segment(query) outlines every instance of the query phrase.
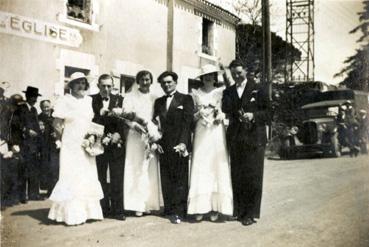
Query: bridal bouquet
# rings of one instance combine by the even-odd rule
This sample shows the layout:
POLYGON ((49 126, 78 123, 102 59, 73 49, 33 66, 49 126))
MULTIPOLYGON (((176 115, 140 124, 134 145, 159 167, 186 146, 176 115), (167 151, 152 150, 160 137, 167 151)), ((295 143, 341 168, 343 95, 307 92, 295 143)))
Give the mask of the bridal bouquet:
POLYGON ((148 166, 149 161, 153 158, 156 153, 163 153, 162 147, 156 142, 161 138, 162 135, 160 131, 160 124, 156 125, 153 121, 147 121, 144 119, 139 117, 136 113, 132 112, 125 111, 121 109, 119 111, 117 110, 110 112, 109 115, 116 117, 126 122, 130 127, 130 128, 134 130, 141 135, 141 139, 145 146, 145 162, 148 166))
POLYGON ((210 127, 212 125, 217 125, 221 123, 225 118, 225 116, 220 109, 215 106, 211 104, 207 104, 209 105, 200 105, 199 107, 198 116, 201 120, 202 125, 206 127, 210 127))
POLYGON ((117 133, 108 133, 103 136, 102 140, 102 144, 107 147, 107 146, 111 145, 115 145, 119 148, 121 148, 123 144, 123 141, 119 133, 115 132, 117 133))
POLYGON ((95 123, 91 123, 89 128, 86 134, 85 135, 81 145, 85 152, 90 156, 96 156, 101 154, 105 151, 101 143, 101 139, 103 135, 104 131, 104 126, 95 123))

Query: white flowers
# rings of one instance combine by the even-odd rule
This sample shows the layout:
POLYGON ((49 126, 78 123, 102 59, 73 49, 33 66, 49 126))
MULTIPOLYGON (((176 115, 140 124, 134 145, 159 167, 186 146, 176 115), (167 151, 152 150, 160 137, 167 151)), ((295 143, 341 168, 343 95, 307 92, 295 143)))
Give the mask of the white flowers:
POLYGON ((90 127, 85 136, 83 140, 81 145, 85 152, 90 156, 96 156, 101 154, 105 151, 101 144, 101 138, 104 132, 104 126, 94 123, 90 123, 90 127))

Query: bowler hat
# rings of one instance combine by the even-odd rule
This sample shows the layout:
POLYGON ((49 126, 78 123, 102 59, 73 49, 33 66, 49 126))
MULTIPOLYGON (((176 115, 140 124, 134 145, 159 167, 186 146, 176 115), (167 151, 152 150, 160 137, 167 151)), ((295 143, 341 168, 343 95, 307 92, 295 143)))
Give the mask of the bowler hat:
POLYGON ((26 94, 26 96, 41 96, 43 95, 39 94, 39 89, 35 87, 29 86, 27 86, 26 91, 24 91, 22 92, 26 94))

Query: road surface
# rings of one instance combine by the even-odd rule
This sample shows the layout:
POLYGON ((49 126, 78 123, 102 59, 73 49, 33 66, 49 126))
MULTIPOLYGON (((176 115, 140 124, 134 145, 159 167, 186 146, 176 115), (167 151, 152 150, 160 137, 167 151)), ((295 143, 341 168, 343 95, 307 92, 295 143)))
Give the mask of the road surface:
POLYGON ((214 223, 207 221, 199 223, 183 223, 179 225, 173 225, 166 219, 158 216, 130 217, 124 222, 108 219, 103 221, 87 223, 79 226, 68 226, 50 223, 47 219, 49 201, 30 202, 25 205, 19 205, 2 211, 2 247, 17 246, 124 246, 128 247, 155 246, 219 246, 223 247, 230 246, 244 247, 261 246, 283 247, 290 246, 316 246, 369 247, 369 156, 360 156, 356 158, 345 157, 326 159, 292 160, 287 161, 275 160, 266 160, 264 180, 264 190, 262 206, 262 216, 258 223, 251 226, 242 226, 238 221, 231 221, 224 223, 214 223))

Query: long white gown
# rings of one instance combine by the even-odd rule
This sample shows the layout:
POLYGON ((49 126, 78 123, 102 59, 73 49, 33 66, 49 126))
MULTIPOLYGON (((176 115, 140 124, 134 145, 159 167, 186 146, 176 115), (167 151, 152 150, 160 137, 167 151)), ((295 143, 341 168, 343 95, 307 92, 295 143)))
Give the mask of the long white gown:
MULTIPOLYGON (((140 134, 131 128, 128 134, 126 148, 125 170, 124 175, 124 209, 139 212, 145 212, 153 210, 159 210, 162 203, 161 187, 160 180, 159 166, 157 157, 155 156, 147 163, 145 160, 145 145, 140 134)), ((145 94, 135 89, 125 97, 123 104, 124 111, 129 112, 135 112, 137 116, 144 119, 148 122, 152 120, 154 102, 157 97, 151 93, 145 94)))
MULTIPOLYGON (((230 170, 229 158, 226 146, 225 128, 223 124, 215 125, 211 123, 215 116, 212 113, 208 118, 210 123, 202 119, 197 120, 195 130, 193 152, 191 167, 190 186, 188 202, 188 214, 204 214, 213 211, 221 213, 225 215, 233 215, 233 199, 230 170)), ((193 90, 192 95, 194 100, 196 111, 202 106, 214 105, 220 111, 223 88, 217 88, 208 93, 203 92, 201 89, 193 90)))
POLYGON ((92 98, 88 96, 78 99, 70 95, 65 95, 58 99, 55 105, 53 115, 54 117, 64 119, 64 128, 62 136, 62 144, 60 152, 60 162, 59 179, 49 199, 53 201, 48 217, 59 222, 64 222, 68 225, 75 225, 83 223, 89 219, 103 219, 102 208, 101 210, 100 201, 103 197, 103 192, 98 178, 95 157, 87 155, 81 146, 84 137, 89 127, 93 117, 92 98))

